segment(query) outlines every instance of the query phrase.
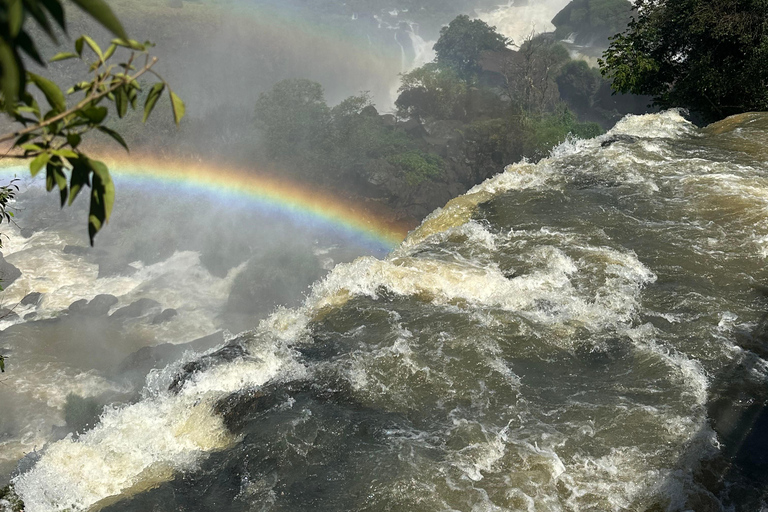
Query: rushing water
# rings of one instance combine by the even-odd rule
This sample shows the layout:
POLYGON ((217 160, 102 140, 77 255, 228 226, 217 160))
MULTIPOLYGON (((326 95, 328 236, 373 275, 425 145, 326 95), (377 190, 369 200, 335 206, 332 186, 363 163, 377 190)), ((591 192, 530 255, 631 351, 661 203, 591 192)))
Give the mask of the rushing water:
POLYGON ((384 260, 366 257, 339 266, 315 285, 302 307, 278 310, 255 328, 202 355, 193 355, 149 375, 139 402, 106 409, 93 429, 46 446, 12 482, 30 512, 101 509, 113 511, 181 510, 278 511, 300 510, 529 511, 662 510, 761 510, 766 463, 748 451, 765 444, 749 428, 764 420, 767 370, 763 318, 768 247, 768 115, 748 114, 699 131, 674 112, 623 119, 610 133, 596 139, 565 143, 539 164, 518 163, 435 212, 384 260))

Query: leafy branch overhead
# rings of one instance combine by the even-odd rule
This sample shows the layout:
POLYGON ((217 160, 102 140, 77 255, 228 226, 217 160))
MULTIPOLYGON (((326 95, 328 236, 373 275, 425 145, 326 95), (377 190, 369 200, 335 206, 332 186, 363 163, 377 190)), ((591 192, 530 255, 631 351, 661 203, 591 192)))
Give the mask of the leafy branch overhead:
POLYGON ((63 8, 59 0, 0 0, 0 108, 21 125, 20 129, 0 136, 0 142, 12 142, 12 147, 22 150, 8 157, 30 159, 30 170, 33 177, 45 169, 47 191, 58 189, 62 206, 72 203, 85 186, 90 188, 89 236, 92 244, 95 235, 109 219, 113 207, 115 190, 108 168, 104 163, 90 158, 79 147, 85 135, 94 130, 104 133, 128 150, 125 140, 118 132, 105 126, 111 104, 120 119, 125 116, 129 108, 136 109, 143 86, 138 79, 146 75, 153 75, 159 81, 152 85, 144 104, 144 122, 149 117, 162 93, 167 90, 170 97, 174 120, 178 126, 185 112, 184 104, 167 83, 153 68, 158 60, 147 52, 153 45, 129 39, 108 5, 101 0, 72 0, 118 37, 104 50, 89 36, 83 35, 74 42, 74 52, 62 52, 52 57, 51 62, 73 59, 84 60, 92 74, 91 79, 77 83, 64 93, 52 80, 25 70, 19 54, 20 50, 37 62, 44 65, 31 39, 22 28, 24 19, 30 15, 50 37, 56 40, 49 17, 65 31, 63 8), (30 84, 41 92, 48 106, 40 105, 28 88, 30 84))

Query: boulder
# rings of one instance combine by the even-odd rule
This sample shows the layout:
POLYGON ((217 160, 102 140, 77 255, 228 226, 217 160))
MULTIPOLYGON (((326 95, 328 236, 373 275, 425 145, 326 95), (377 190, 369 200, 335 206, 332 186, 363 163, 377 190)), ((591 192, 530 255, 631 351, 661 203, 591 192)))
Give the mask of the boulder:
POLYGON ((13 282, 21 276, 21 271, 16 267, 10 263, 6 261, 0 252, 0 286, 4 289, 11 285, 13 282))
POLYGON ((113 305, 117 304, 118 300, 114 295, 108 294, 100 294, 93 298, 87 305, 87 314, 94 316, 98 316, 107 315, 110 309, 113 305))
POLYGON ((136 268, 124 262, 119 262, 111 260, 107 261, 101 261, 99 264, 98 278, 121 276, 131 276, 137 272, 136 268))
POLYGON ((31 292, 24 297, 19 304, 26 305, 38 305, 42 298, 42 294, 39 292, 31 292))
POLYGON ((168 321, 174 317, 178 315, 178 311, 172 308, 167 308, 153 318, 151 322, 154 325, 164 323, 168 321))
POLYGON ((75 301, 69 305, 68 310, 69 314, 80 314, 84 313, 87 307, 88 301, 87 299, 80 299, 75 301))
POLYGON ((161 308, 160 302, 147 298, 142 298, 135 301, 127 306, 120 308, 113 312, 110 318, 120 319, 131 318, 137 318, 152 313, 157 313, 161 308))
POLYGON ((0 308, 0 320, 5 321, 14 321, 19 319, 19 315, 12 310, 8 308, 0 308))

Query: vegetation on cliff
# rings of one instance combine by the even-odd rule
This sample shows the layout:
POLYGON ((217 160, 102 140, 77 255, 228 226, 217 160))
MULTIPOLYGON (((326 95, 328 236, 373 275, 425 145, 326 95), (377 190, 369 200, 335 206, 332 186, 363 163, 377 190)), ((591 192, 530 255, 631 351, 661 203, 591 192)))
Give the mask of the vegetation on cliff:
POLYGON ((700 115, 707 122, 718 120, 737 113, 756 110, 768 110, 768 0, 635 0, 637 13, 627 31, 614 37, 600 64, 604 75, 610 78, 615 91, 653 96, 655 104, 662 108, 684 107, 700 115))

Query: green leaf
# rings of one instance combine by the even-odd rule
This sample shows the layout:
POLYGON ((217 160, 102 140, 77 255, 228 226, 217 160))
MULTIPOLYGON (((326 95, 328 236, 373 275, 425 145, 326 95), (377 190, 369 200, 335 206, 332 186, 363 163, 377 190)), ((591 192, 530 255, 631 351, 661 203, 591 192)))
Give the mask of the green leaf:
POLYGON ((109 59, 115 52, 118 46, 114 44, 110 44, 110 45, 104 54, 104 59, 105 61, 109 59))
POLYGON ((74 58, 78 58, 78 55, 76 53, 68 52, 60 52, 50 59, 49 62, 55 62, 69 59, 74 58))
POLYGON ((134 40, 128 39, 129 40, 119 39, 114 39, 110 42, 113 44, 131 49, 138 51, 146 51, 146 46, 134 40))
POLYGON ((127 91, 126 93, 125 87, 120 87, 114 92, 115 98, 115 104, 119 118, 123 118, 127 111, 129 101, 127 91))
POLYGON ((52 108, 58 112, 63 112, 66 108, 66 100, 64 94, 55 83, 48 79, 30 72, 26 74, 32 82, 42 91, 45 96, 47 101, 52 108))
POLYGON ((83 163, 81 158, 73 161, 73 167, 70 180, 68 204, 71 205, 84 186, 90 186, 90 182, 89 178, 91 169, 88 165, 83 163))
POLYGON ((185 106, 183 102, 174 92, 169 89, 169 92, 171 100, 174 119, 175 123, 179 125, 181 120, 185 114, 185 106))
POLYGON ((143 121, 145 123, 154 108, 162 93, 165 87, 165 84, 161 82, 154 84, 148 95, 145 103, 143 121))
POLYGON ((82 139, 81 135, 76 133, 68 133, 66 136, 67 142, 73 147, 71 148, 76 148, 80 143, 82 139))
POLYGON ((22 30, 22 31, 16 39, 16 42, 19 48, 36 62, 42 66, 45 66, 45 63, 38 51, 33 40, 27 33, 28 32, 22 30))
POLYGON ((108 109, 105 107, 89 107, 78 112, 78 115, 87 119, 92 123, 97 124, 101 123, 106 117, 108 113, 108 109))
POLYGON ((108 169, 105 164, 99 161, 88 159, 88 164, 93 171, 91 187, 92 188, 89 217, 89 235, 92 246, 96 234, 103 226, 109 220, 114 202, 115 192, 114 185, 109 174, 108 169))
POLYGON ((94 18, 101 24, 119 38, 127 40, 128 37, 123 27, 107 3, 103 0, 71 0, 94 18))
POLYGON ((47 153, 42 153, 32 160, 30 164, 30 168, 31 176, 35 177, 44 166, 49 162, 51 158, 51 154, 47 153))
POLYGON ((30 143, 26 143, 22 145, 21 144, 21 149, 23 149, 26 151, 32 151, 36 152, 41 151, 44 149, 42 147, 36 144, 30 143))
POLYGON ((82 52, 84 44, 84 37, 82 36, 75 40, 75 49, 78 55, 78 56, 82 57, 82 52))
POLYGON ((121 135, 117 132, 104 126, 100 126, 96 128, 102 132, 108 135, 124 147, 126 151, 129 151, 129 147, 121 135))
POLYGON ((66 25, 65 21, 64 10, 59 0, 41 0, 40 2, 51 15, 60 27, 60 28, 66 32, 66 25))
POLYGON ((23 10, 22 0, 6 0, 7 18, 8 26, 10 34, 9 33, 11 39, 15 39, 18 35, 23 24, 24 14, 24 8, 23 10))
POLYGON ((5 98, 6 110, 10 110, 18 97, 20 92, 23 88, 22 78, 24 72, 23 65, 17 55, 9 44, 2 38, 0 38, 0 90, 5 98))
POLYGON ((70 160, 79 158, 81 155, 72 150, 65 148, 61 149, 52 150, 51 153, 53 155, 68 159, 70 160))
POLYGON ((90 37, 84 34, 81 37, 90 48, 94 51, 101 61, 104 60, 102 51, 98 44, 90 37))

